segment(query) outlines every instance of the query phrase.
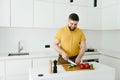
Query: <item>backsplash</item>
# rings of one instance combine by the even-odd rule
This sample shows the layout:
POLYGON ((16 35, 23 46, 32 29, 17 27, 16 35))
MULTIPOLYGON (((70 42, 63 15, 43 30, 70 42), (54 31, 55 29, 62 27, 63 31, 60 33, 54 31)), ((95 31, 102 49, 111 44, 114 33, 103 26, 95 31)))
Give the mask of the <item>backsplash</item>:
MULTIPOLYGON (((52 28, 54 29, 50 28, 0 28, 0 53, 5 52, 17 52, 18 48, 18 41, 21 41, 21 43, 23 47, 23 51, 32 52, 36 52, 40 51, 40 50, 45 48, 45 45, 50 45, 50 47, 52 47, 53 39, 54 41, 54 36, 56 32, 59 29, 52 28)), ((120 42, 120 30, 83 30, 85 34, 86 38, 87 48, 103 49, 108 50, 120 52, 120 48, 119 50, 120 45, 119 40, 120 42)))
POLYGON ((120 53, 120 30, 106 30, 102 31, 102 49, 108 50, 113 52, 117 52, 120 53))
POLYGON ((54 35, 56 30, 52 29, 53 30, 49 29, 33 28, 0 28, 0 52, 17 52, 18 46, 18 41, 22 41, 21 42, 23 46, 23 50, 26 51, 39 51, 39 49, 44 48, 44 45, 48 44, 52 45, 51 44, 53 41, 53 33, 54 35))

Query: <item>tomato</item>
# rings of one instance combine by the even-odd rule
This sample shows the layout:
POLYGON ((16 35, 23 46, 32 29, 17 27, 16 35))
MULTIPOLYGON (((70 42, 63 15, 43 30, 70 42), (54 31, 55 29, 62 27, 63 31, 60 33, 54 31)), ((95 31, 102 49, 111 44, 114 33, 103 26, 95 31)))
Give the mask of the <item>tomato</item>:
POLYGON ((90 69, 90 67, 89 63, 86 63, 84 64, 86 69, 90 69))
POLYGON ((85 65, 82 63, 79 65, 80 69, 85 69, 85 65))

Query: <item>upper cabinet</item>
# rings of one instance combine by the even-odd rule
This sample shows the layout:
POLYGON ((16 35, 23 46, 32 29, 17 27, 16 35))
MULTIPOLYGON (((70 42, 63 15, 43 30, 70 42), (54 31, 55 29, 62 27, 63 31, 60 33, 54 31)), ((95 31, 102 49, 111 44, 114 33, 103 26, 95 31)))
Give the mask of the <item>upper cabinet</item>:
POLYGON ((11 27, 32 27, 33 25, 33 0, 11 0, 11 27))
POLYGON ((53 27, 53 0, 34 0, 34 27, 39 27, 46 28, 53 27))
POLYGON ((0 0, 0 27, 9 27, 10 25, 10 0, 0 0))
POLYGON ((61 1, 56 2, 58 1, 54 1, 53 15, 53 24, 54 26, 52 27, 58 28, 62 27, 66 25, 67 25, 68 19, 69 14, 72 13, 72 7, 69 1, 67 0, 59 0, 61 1))
POLYGON ((100 7, 101 4, 102 3, 97 0, 97 4, 95 1, 96 0, 75 0, 73 1, 75 2, 71 3, 72 9, 71 7, 72 11, 72 12, 77 13, 79 16, 80 20, 78 26, 79 27, 83 29, 90 29, 97 30, 101 29, 101 18, 102 16, 101 15, 102 11, 100 7))
POLYGON ((119 29, 120 29, 120 21, 119 23, 120 19, 120 1, 118 0, 102 0, 102 29, 105 30, 119 29))
POLYGON ((92 0, 73 0, 73 2, 70 2, 70 0, 34 0, 34 27, 51 28, 59 28, 63 26, 67 25, 67 22, 69 14, 73 13, 77 13, 78 14, 80 18, 80 22, 78 26, 84 29, 100 29, 101 21, 101 9, 100 11, 97 7, 96 9, 93 4, 95 2, 92 0))
MULTIPOLYGON (((94 7, 94 0, 73 0, 73 2, 70 2, 70 0, 62 0, 58 1, 54 1, 54 10, 53 8, 54 14, 54 19, 53 17, 54 21, 54 27, 60 27, 68 24, 67 23, 67 22, 69 14, 73 13, 77 13, 79 16, 80 20, 78 26, 79 27, 83 29, 101 29, 101 9, 97 7, 94 7)), ((99 6, 98 4, 97 6, 99 6)))
POLYGON ((76 6, 85 7, 93 7, 94 5, 94 0, 73 0, 72 4, 76 6))
POLYGON ((68 17, 70 13, 76 13, 79 15, 80 19, 78 26, 83 29, 92 29, 103 30, 116 29, 120 29, 120 8, 119 10, 120 6, 119 4, 120 2, 119 0, 0 0, 0 27, 31 27, 50 28, 59 28, 67 24, 68 17), (94 7, 95 1, 97 1, 96 7, 94 7))
POLYGON ((96 30, 101 29, 101 18, 102 20, 101 14, 101 10, 92 6, 90 7, 82 7, 75 5, 77 6, 72 6, 72 8, 73 12, 78 14, 79 16, 80 21, 79 22, 78 27, 82 28, 83 29, 92 29, 96 30))

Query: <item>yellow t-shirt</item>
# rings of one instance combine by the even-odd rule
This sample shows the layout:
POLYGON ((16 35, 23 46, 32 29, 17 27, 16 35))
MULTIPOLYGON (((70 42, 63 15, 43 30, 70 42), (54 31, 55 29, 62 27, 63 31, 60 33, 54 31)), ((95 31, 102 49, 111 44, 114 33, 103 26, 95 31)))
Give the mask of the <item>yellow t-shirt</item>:
POLYGON ((70 57, 78 55, 80 49, 80 45, 81 41, 85 41, 86 39, 84 35, 84 34, 81 29, 77 28, 73 31, 70 31, 68 27, 69 26, 66 26, 62 28, 56 33, 55 38, 60 41, 60 48, 64 50, 68 55, 70 57))

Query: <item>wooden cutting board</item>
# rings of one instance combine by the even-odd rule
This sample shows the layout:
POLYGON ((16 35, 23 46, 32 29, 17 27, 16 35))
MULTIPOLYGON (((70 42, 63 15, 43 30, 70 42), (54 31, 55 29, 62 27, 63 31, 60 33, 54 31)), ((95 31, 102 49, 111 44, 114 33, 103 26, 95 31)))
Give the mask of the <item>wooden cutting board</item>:
POLYGON ((73 67, 74 68, 69 68, 67 67, 71 64, 62 64, 62 65, 65 70, 66 71, 70 71, 83 70, 95 70, 93 69, 80 69, 79 66, 73 67))

